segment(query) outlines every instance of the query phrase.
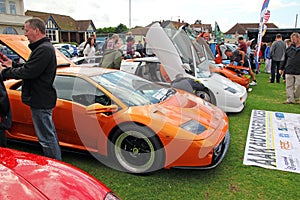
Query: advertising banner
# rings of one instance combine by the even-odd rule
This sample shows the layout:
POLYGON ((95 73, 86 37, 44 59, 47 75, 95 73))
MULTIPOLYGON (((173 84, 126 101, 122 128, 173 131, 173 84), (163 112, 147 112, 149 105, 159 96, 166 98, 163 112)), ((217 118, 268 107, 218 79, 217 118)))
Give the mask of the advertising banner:
POLYGON ((292 172, 300 173, 300 167, 299 163, 300 159, 300 114, 295 114, 289 113, 258 110, 252 110, 252 112, 249 126, 243 164, 257 166, 270 169, 274 169, 292 172))

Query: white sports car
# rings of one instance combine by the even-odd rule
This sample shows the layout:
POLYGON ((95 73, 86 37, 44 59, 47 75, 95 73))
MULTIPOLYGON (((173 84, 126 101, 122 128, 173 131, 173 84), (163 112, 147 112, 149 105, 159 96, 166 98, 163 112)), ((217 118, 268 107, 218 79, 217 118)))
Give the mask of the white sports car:
POLYGON ((165 81, 169 82, 174 80, 178 74, 198 80, 208 89, 204 93, 198 95, 200 96, 216 105, 225 112, 241 112, 246 104, 247 94, 246 88, 218 74, 210 72, 210 63, 207 59, 204 52, 198 52, 194 47, 187 34, 182 30, 178 30, 171 26, 163 28, 157 23, 154 23, 149 29, 146 36, 147 45, 155 53, 156 57, 148 57, 140 59, 130 60, 131 61, 126 60, 122 62, 121 69, 128 72, 133 73, 153 81, 161 82, 165 81), (158 75, 154 78, 149 75, 151 71, 156 73, 151 73, 158 75))

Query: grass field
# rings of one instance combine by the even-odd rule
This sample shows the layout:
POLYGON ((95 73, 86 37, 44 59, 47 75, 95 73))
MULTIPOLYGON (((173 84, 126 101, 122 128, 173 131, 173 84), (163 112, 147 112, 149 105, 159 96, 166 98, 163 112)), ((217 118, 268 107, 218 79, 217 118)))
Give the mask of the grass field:
MULTIPOLYGON (((227 200, 238 199, 260 199, 267 200, 279 199, 283 200, 288 199, 300 199, 300 174, 275 170, 271 170, 258 167, 243 165, 244 152, 251 113, 253 109, 260 110, 279 111, 293 113, 300 113, 300 104, 287 105, 283 104, 286 95, 284 83, 276 84, 268 84, 269 74, 262 73, 257 75, 258 85, 252 86, 253 90, 248 93, 247 105, 241 113, 233 114, 228 114, 230 126, 231 138, 231 142, 229 150, 224 160, 217 168, 210 170, 167 170, 163 169, 147 176, 139 176, 117 171, 105 166, 89 155, 63 152, 63 160, 84 170, 91 174, 103 182, 120 196, 124 200, 154 200, 158 199, 163 200, 193 199, 197 200, 202 199, 223 199, 227 200)), ((37 152, 37 148, 26 145, 12 144, 14 148, 22 148, 23 150, 37 152)))

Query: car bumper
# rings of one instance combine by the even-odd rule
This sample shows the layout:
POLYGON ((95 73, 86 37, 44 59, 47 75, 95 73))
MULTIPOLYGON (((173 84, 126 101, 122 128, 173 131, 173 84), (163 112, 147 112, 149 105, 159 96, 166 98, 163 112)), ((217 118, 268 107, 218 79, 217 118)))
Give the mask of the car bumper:
POLYGON ((212 161, 210 165, 202 166, 173 166, 170 168, 183 169, 195 169, 199 170, 199 169, 203 170, 215 168, 216 167, 221 163, 225 156, 229 148, 230 142, 230 134, 229 129, 221 142, 214 148, 213 152, 212 161))

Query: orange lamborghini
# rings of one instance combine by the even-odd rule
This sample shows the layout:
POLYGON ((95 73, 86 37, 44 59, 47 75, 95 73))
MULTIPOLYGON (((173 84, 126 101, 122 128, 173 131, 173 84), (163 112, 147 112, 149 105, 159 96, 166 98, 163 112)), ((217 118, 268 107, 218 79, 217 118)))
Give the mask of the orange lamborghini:
MULTIPOLYGON (((230 136, 227 115, 218 108, 196 96, 183 91, 161 86, 139 77, 122 71, 105 69, 96 67, 80 67, 73 64, 57 51, 58 63, 57 75, 54 83, 58 97, 56 107, 53 112, 53 118, 59 140, 61 146, 90 151, 96 155, 103 155, 99 159, 110 167, 120 169, 130 173, 146 173, 163 168, 212 168, 217 166, 223 159, 228 149, 230 141, 230 136)), ((7 80, 5 83, 11 104, 13 116, 13 124, 11 129, 7 132, 7 136, 13 139, 31 141, 37 141, 32 122, 29 107, 21 102, 21 80, 7 80)), ((11 48, 25 60, 29 57, 30 51, 25 44, 21 36, 4 36, 0 35, 0 41, 11 48)))

